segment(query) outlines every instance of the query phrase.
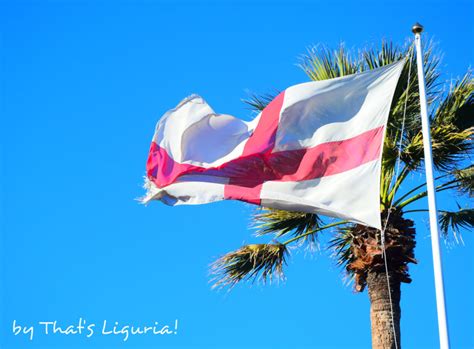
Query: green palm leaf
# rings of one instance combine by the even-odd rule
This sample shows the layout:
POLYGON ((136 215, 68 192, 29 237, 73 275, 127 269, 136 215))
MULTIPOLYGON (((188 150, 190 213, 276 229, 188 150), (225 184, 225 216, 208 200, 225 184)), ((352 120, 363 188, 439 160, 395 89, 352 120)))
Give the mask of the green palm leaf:
POLYGON ((464 169, 454 171, 454 175, 457 181, 456 182, 457 189, 462 193, 467 194, 471 197, 473 197, 474 195, 474 165, 472 165, 464 169))
POLYGON ((474 209, 461 209, 461 208, 457 211, 442 211, 440 214, 439 220, 441 231, 444 236, 448 235, 449 231, 452 231, 457 241, 460 237, 460 229, 468 229, 472 230, 474 227, 474 209))
POLYGON ((228 253, 213 263, 211 271, 214 276, 214 288, 234 287, 239 281, 248 280, 254 281, 259 280, 265 282, 284 278, 283 270, 283 266, 286 262, 288 252, 287 247, 283 244, 277 243, 275 244, 256 244, 246 245, 235 251, 228 253))
MULTIPOLYGON (((280 237, 290 233, 294 236, 299 236, 309 231, 315 230, 321 227, 322 221, 316 214, 263 208, 259 212, 254 215, 253 220, 256 228, 258 229, 257 236, 271 234, 275 234, 276 237, 280 237)), ((307 237, 314 242, 316 234, 312 234, 307 237)))
MULTIPOLYGON (((472 138, 474 130, 473 124, 474 114, 474 83, 471 74, 469 73, 456 82, 450 91, 440 103, 433 113, 432 118, 431 131, 433 156, 434 164, 438 170, 445 171, 451 171, 472 151, 473 147, 472 138)), ((405 141, 404 147, 401 156, 403 163, 412 169, 416 169, 421 165, 424 158, 423 143, 422 133, 419 129, 418 132, 405 141)))

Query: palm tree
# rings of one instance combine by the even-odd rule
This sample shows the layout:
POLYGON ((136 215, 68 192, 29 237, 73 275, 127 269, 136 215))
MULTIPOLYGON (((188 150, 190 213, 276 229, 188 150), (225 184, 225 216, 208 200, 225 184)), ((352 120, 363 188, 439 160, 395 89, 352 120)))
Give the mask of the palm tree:
MULTIPOLYGON (((411 174, 423 169, 423 148, 419 112, 419 100, 415 61, 412 45, 397 45, 383 41, 376 49, 367 49, 357 54, 345 49, 343 45, 333 51, 324 47, 311 48, 301 59, 300 66, 311 80, 325 80, 376 68, 389 64, 409 56, 396 89, 390 112, 383 153, 380 206, 382 221, 385 228, 383 250, 380 230, 341 220, 337 220, 315 214, 260 208, 252 218, 257 229, 257 236, 267 236, 271 240, 265 243, 246 245, 221 257, 212 266, 215 287, 232 287, 240 281, 267 281, 284 278, 283 269, 291 248, 303 248, 313 245, 321 232, 330 232, 330 238, 325 246, 332 251, 337 264, 342 267, 353 282, 356 291, 361 292, 367 287, 371 305, 372 348, 400 348, 400 289, 401 283, 411 283, 407 264, 416 262, 414 251, 416 243, 415 227, 412 216, 423 210, 413 208, 413 204, 427 196, 425 184, 420 184, 411 174)), ((474 81, 470 72, 448 86, 440 81, 440 57, 434 53, 432 42, 424 46, 424 60, 427 94, 430 112, 433 154, 436 173, 436 188, 438 192, 451 191, 457 196, 474 196, 474 168, 469 160, 473 150, 472 138, 474 127, 474 81)), ((474 227, 474 209, 459 207, 454 211, 440 210, 440 224, 443 236, 453 235, 455 239, 460 239, 460 229, 474 227)), ((275 95, 269 94, 261 96, 253 95, 246 101, 254 110, 262 110, 275 95)))

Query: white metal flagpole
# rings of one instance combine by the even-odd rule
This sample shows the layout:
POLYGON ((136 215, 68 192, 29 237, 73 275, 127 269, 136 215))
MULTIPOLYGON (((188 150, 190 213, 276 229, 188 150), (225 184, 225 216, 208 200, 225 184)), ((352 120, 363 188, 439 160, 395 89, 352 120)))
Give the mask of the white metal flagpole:
POLYGON ((429 119, 427 112, 427 105, 425 89, 425 81, 423 69, 423 58, 421 44, 421 33, 424 27, 417 22, 411 29, 415 35, 415 43, 417 55, 417 64, 419 87, 420 103, 423 139, 426 177, 428 197, 429 214, 432 248, 437 308, 440 348, 449 349, 449 341, 447 325, 444 290, 440 249, 439 240, 439 231, 433 173, 433 166, 429 119))

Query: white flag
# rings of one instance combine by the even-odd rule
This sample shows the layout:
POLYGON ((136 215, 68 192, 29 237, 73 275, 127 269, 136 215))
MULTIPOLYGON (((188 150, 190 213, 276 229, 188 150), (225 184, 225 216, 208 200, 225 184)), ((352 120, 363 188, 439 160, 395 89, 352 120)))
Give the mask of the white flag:
POLYGON ((210 203, 219 200, 234 199, 268 207, 294 211, 311 212, 344 219, 381 229, 380 204, 380 177, 383 140, 393 95, 404 64, 402 61, 374 70, 329 80, 304 83, 290 87, 278 95, 254 120, 247 122, 226 114, 216 114, 201 97, 194 95, 185 99, 175 108, 167 112, 158 122, 147 162, 147 194, 143 201, 157 199, 169 205, 210 203))

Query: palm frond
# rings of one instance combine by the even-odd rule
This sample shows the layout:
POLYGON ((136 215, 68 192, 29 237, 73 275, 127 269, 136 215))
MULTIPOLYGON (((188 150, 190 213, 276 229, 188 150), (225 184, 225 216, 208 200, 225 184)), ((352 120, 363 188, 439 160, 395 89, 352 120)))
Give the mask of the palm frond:
POLYGON ((397 161, 399 153, 398 150, 398 146, 394 139, 389 137, 385 137, 384 141, 382 161, 381 174, 380 182, 381 184, 380 193, 380 197, 381 207, 384 209, 388 209, 391 205, 390 194, 392 190, 394 175, 395 177, 395 165, 397 161))
POLYGON ((457 188, 461 193, 465 193, 472 197, 474 196, 474 165, 472 165, 468 167, 460 170, 456 170, 454 171, 454 175, 457 181, 456 184, 457 188))
POLYGON ((250 92, 248 94, 248 98, 242 100, 251 110, 259 112, 263 110, 280 92, 276 90, 275 91, 262 94, 257 94, 250 92))
MULTIPOLYGON (((472 138, 474 130, 473 124, 474 116, 474 84, 470 72, 461 79, 457 81, 449 92, 434 111, 432 117, 431 132, 434 163, 437 169, 445 172, 454 170, 459 164, 473 148, 472 138)), ((405 141, 404 148, 401 155, 402 161, 408 166, 413 169, 417 168, 421 165, 424 158, 422 133, 419 129, 418 132, 405 141)))
POLYGON ((457 242, 461 238, 460 229, 474 229, 474 209, 463 209, 461 208, 457 211, 443 211, 440 213, 439 222, 442 234, 446 237, 451 229, 457 242))
MULTIPOLYGON (((274 234, 278 237, 291 233, 294 236, 300 236, 305 233, 311 231, 316 230, 321 227, 322 221, 318 215, 311 213, 297 212, 273 209, 266 208, 262 208, 253 217, 254 224, 257 229, 257 236, 260 236, 270 234, 274 234)), ((315 234, 311 234, 306 237, 310 242, 315 242, 315 234)))
POLYGON ((363 51, 362 56, 365 64, 368 70, 376 69, 395 62, 401 60, 405 55, 405 50, 401 48, 397 45, 394 45, 393 42, 382 40, 380 47, 375 48, 371 48, 367 50, 363 51))
POLYGON ((237 250, 224 255, 212 264, 211 271, 214 276, 213 280, 214 282, 213 288, 223 288, 227 287, 231 288, 241 281, 246 280, 267 282, 275 279, 279 280, 284 278, 283 267, 286 263, 288 251, 285 245, 278 243, 273 244, 256 244, 246 245, 237 250))
POLYGON ((352 252, 351 248, 354 237, 353 233, 355 225, 351 224, 346 226, 339 228, 333 238, 329 242, 328 247, 332 252, 338 266, 343 268, 347 270, 347 266, 355 260, 355 258, 352 252))
MULTIPOLYGON (((433 162, 437 169, 445 172, 454 170, 462 160, 463 161, 473 148, 472 137, 474 129, 459 130, 454 124, 436 124, 431 127, 433 162)), ((401 157, 402 161, 411 169, 416 169, 421 165, 424 158, 423 138, 421 130, 417 135, 413 136, 402 152, 401 157)))
POLYGON ((441 124, 439 125, 453 124, 458 130, 465 130, 474 127, 474 82, 471 71, 468 71, 462 78, 457 80, 450 89, 443 101, 438 106, 434 113, 433 120, 433 124, 441 124))
POLYGON ((355 57, 345 48, 344 44, 340 44, 338 50, 332 50, 325 46, 315 46, 308 49, 306 54, 302 55, 300 59, 299 67, 308 75, 310 79, 315 81, 324 80, 335 78, 356 73, 360 71, 361 61, 355 57))

